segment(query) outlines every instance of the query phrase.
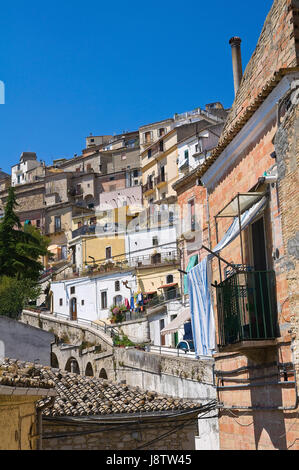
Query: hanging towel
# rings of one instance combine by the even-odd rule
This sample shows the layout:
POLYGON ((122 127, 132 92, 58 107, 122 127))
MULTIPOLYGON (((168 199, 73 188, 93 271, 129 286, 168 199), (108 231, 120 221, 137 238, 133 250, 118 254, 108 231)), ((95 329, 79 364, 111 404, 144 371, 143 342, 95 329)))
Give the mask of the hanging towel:
POLYGON ((191 319, 195 351, 197 358, 201 355, 210 356, 215 349, 215 323, 208 282, 207 263, 207 257, 202 262, 189 271, 188 276, 188 284, 190 307, 191 319))
POLYGON ((128 299, 126 298, 124 302, 125 303, 125 307, 129 310, 130 308, 130 304, 128 299))

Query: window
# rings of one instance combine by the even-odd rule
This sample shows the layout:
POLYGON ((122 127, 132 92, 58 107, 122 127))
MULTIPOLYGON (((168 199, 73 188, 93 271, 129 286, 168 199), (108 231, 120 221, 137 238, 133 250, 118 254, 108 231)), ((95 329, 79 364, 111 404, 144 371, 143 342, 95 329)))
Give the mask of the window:
POLYGON ((184 154, 185 160, 188 160, 189 158, 189 150, 185 150, 184 154))
POLYGON ((165 166, 161 166, 160 170, 161 180, 163 182, 165 182, 165 166))
POLYGON ((78 229, 82 227, 82 223, 80 220, 78 223, 78 229))
POLYGON ((139 170, 134 170, 133 173, 133 177, 136 178, 139 176, 139 170))
POLYGON ((159 148, 160 152, 163 152, 164 150, 164 143, 162 139, 159 143, 159 148))
POLYGON ((62 230, 61 229, 61 217, 59 216, 55 216, 55 221, 54 219, 55 227, 55 232, 62 230))
POLYGON ((115 177, 113 176, 109 178, 110 181, 114 181, 115 179, 115 177))
POLYGON ((71 294, 75 294, 75 287, 74 286, 70 288, 70 292, 71 294))
POLYGON ((118 295, 114 297, 113 301, 114 305, 118 306, 122 305, 122 300, 123 300, 121 295, 118 295))
POLYGON ((115 291, 120 291, 120 281, 116 281, 115 284, 115 291))
POLYGON ((40 228, 40 220, 36 220, 36 227, 39 228, 40 228))
POLYGON ((190 227, 191 231, 195 231, 195 204, 194 200, 190 200, 188 204, 189 208, 189 215, 190 227))
POLYGON ((95 139, 90 139, 90 142, 95 142, 95 139))
POLYGON ((121 156, 121 160, 126 160, 126 154, 122 154, 121 156))
POLYGON ((102 309, 106 309, 107 307, 107 291, 103 291, 102 293, 101 291, 101 307, 102 309))
POLYGON ((110 246, 108 247, 106 247, 106 259, 111 259, 112 257, 112 247, 110 246))
POLYGON ((61 297, 59 300, 59 305, 62 306, 63 306, 63 300, 61 297))
POLYGON ((165 133, 165 128, 160 128, 158 131, 158 133, 159 137, 163 136, 165 133))
POLYGON ((144 137, 144 142, 146 143, 150 143, 151 141, 151 132, 149 131, 147 132, 145 132, 144 137))
POLYGON ((81 300, 81 304, 83 307, 85 303, 83 299, 81 300))
POLYGON ((148 151, 148 158, 151 158, 152 154, 152 150, 150 148, 148 151))
POLYGON ((153 246, 158 246, 159 242, 158 239, 159 238, 155 236, 155 238, 154 236, 152 240, 153 246))
POLYGON ((166 284, 172 284, 174 282, 174 278, 173 275, 168 275, 166 278, 166 284))

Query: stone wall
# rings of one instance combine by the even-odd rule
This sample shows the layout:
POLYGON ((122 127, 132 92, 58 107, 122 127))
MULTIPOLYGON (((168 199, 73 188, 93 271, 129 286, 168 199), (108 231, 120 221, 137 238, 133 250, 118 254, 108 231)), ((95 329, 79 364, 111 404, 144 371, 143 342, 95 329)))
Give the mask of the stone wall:
POLYGON ((114 324, 113 327, 119 330, 120 335, 124 335, 128 337, 131 341, 138 344, 144 343, 150 341, 149 334, 149 327, 147 318, 141 318, 139 319, 128 321, 118 324, 114 324))
MULTIPOLYGON (((299 93, 295 86, 290 98, 291 106, 283 119, 275 137, 275 148, 277 157, 278 171, 278 188, 280 204, 280 209, 282 221, 282 229, 284 248, 284 268, 286 272, 286 282, 287 296, 286 301, 281 310, 281 314, 289 324, 293 342, 294 361, 299 377, 299 319, 298 310, 299 304, 298 300, 299 284, 299 225, 298 218, 299 196, 298 187, 299 177, 299 93)), ((299 88, 299 80, 295 84, 299 88)))
POLYGON ((60 421, 56 423, 44 420, 43 425, 43 450, 110 450, 114 451, 121 450, 135 450, 141 447, 145 450, 195 450, 195 437, 197 433, 197 425, 195 420, 180 430, 178 419, 171 423, 167 423, 161 419, 155 424, 132 425, 126 424, 125 430, 121 429, 122 423, 114 427, 102 425, 102 427, 106 428, 106 432, 102 431, 98 433, 94 433, 95 428, 93 425, 91 434, 86 433, 87 426, 62 425, 60 421), (54 434, 56 435, 60 433, 71 434, 73 431, 82 435, 61 437, 46 439, 47 434, 54 434), (170 436, 160 437, 168 432, 171 432, 170 436), (147 447, 146 444, 156 440, 147 447))

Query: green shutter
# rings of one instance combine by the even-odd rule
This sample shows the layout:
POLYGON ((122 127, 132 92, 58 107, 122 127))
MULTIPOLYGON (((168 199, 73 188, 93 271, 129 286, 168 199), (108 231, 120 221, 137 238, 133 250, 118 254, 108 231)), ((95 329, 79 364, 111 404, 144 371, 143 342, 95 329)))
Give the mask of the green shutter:
MULTIPOLYGON (((198 255, 195 255, 190 258, 186 271, 187 272, 188 272, 194 267, 198 264, 198 255)), ((187 275, 185 275, 184 278, 184 294, 188 294, 188 286, 187 275)))

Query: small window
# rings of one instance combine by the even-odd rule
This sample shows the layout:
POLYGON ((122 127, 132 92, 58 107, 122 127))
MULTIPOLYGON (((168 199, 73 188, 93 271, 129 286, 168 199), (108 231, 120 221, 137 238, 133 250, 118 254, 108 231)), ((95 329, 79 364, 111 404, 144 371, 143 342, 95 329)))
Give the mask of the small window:
POLYGON ((55 232, 60 231, 61 229, 61 217, 59 216, 55 216, 55 232))
POLYGON ((148 151, 148 158, 151 158, 152 154, 152 150, 150 148, 148 151))
POLYGON ((36 220, 36 227, 39 228, 40 228, 40 220, 36 220))
POLYGON ((162 139, 159 143, 159 148, 160 152, 163 152, 164 150, 164 143, 162 139))
POLYGON ((59 305, 62 306, 63 306, 63 300, 61 297, 59 300, 59 305))
POLYGON ((75 294, 75 287, 74 286, 70 288, 70 292, 71 294, 75 294))
POLYGON ((184 154, 185 158, 185 160, 188 160, 189 156, 189 150, 185 150, 184 154))
POLYGON ((107 291, 103 291, 102 293, 101 291, 101 307, 102 309, 106 309, 107 307, 107 291))
POLYGON ((166 278, 166 284, 172 284, 174 282, 174 278, 173 275, 168 275, 166 278))
POLYGON ((120 291, 120 281, 116 281, 115 284, 115 291, 120 291))
POLYGON ((110 247, 106 247, 106 259, 111 259, 112 257, 112 250, 111 245, 110 247))
POLYGON ((159 237, 153 237, 152 241, 153 245, 154 246, 158 246, 159 243, 158 238, 159 237))
POLYGON ((85 302, 82 298, 81 303, 81 305, 84 306, 85 302))

